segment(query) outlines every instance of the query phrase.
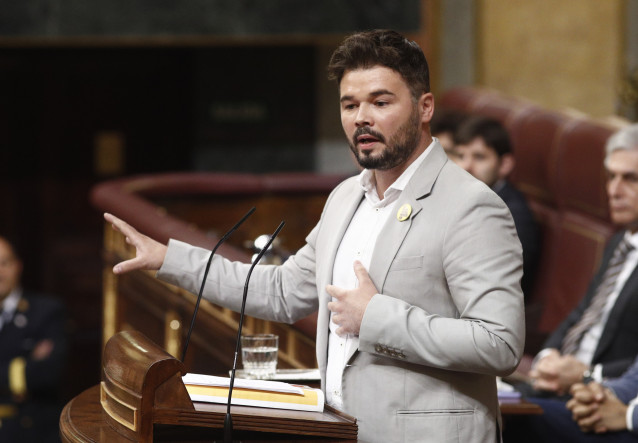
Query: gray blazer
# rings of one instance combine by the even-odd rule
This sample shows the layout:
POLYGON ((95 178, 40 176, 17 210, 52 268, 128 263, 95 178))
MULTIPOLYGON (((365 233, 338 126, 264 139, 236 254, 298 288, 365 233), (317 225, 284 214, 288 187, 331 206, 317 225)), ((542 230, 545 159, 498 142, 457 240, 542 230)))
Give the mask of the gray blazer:
MULTIPOLYGON (((515 369, 522 354, 524 342, 524 310, 520 281, 522 274, 522 252, 511 215, 504 202, 486 186, 449 161, 440 144, 436 143, 396 203, 396 210, 406 203, 412 206, 412 214, 406 222, 391 216, 379 235, 368 272, 379 291, 368 304, 361 327, 359 348, 350 356, 343 377, 344 411, 358 418, 360 442, 494 442, 500 439, 497 423, 500 419, 495 380, 495 375, 507 375, 515 369)), ((307 244, 281 266, 261 265, 256 267, 251 277, 246 309, 247 315, 288 323, 296 321, 318 310, 316 352, 324 389, 330 313, 326 306, 330 298, 325 289, 331 283, 334 259, 342 237, 364 194, 355 178, 350 178, 339 185, 329 197, 319 222, 306 238, 307 244)), ((199 289, 209 252, 171 239, 166 258, 157 277, 196 293, 199 289)), ((207 279, 205 296, 214 303, 239 311, 248 265, 216 257, 207 279)))

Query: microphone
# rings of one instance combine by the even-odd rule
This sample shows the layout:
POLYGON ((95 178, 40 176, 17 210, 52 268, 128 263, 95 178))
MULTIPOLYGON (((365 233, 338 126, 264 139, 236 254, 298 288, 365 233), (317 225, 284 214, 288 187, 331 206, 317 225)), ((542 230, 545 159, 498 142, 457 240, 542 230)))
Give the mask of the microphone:
POLYGON ((212 250, 209 257, 205 270, 204 277, 203 277, 191 322, 183 350, 181 361, 184 362, 192 331, 194 326, 195 320, 199 307, 201 301, 206 280, 212 261, 214 255, 219 246, 257 209, 253 206, 229 231, 225 233, 212 250))
POLYGON ((266 244, 261 250, 253 262, 248 272, 245 283, 239 321, 235 353, 229 385, 229 389, 227 405, 227 411, 224 422, 224 443, 232 443, 232 419, 230 411, 231 410, 232 392, 234 384, 237 361, 245 312, 245 308, 247 297, 249 281, 251 275, 254 268, 268 249, 285 224, 283 220, 272 235, 266 244))

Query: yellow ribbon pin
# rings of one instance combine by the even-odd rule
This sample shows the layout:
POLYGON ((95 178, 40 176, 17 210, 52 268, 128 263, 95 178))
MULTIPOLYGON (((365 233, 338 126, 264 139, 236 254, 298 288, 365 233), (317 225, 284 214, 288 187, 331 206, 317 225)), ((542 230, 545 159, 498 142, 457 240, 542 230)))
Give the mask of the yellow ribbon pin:
POLYGON ((412 206, 406 203, 402 205, 399 209, 397 213, 397 220, 401 222, 406 220, 410 217, 412 210, 412 206))

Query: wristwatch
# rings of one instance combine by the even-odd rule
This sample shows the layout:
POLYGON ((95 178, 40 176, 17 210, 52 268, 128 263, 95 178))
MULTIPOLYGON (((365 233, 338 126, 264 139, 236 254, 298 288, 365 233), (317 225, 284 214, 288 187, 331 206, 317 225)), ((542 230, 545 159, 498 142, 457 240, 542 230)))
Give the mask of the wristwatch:
POLYGON ((583 373, 582 379, 582 383, 587 384, 594 380, 593 375, 593 370, 592 372, 591 368, 587 368, 583 373))

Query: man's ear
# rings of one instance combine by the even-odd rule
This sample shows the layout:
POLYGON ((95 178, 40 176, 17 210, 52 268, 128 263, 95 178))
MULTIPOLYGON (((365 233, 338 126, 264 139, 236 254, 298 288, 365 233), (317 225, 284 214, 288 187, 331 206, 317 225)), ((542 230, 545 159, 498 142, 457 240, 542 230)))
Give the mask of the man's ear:
POLYGON ((423 94, 420 98, 418 104, 419 107, 422 112, 422 122, 427 123, 431 121, 433 115, 434 109, 434 97, 432 93, 428 92, 423 94))
POLYGON ((513 154, 507 153, 502 156, 500 160, 500 165, 498 171, 499 179, 504 179, 508 177, 514 168, 516 163, 515 159, 513 154))

